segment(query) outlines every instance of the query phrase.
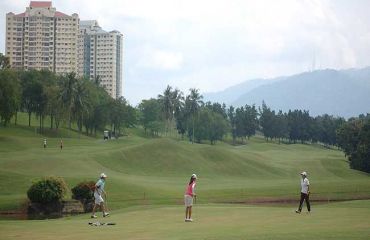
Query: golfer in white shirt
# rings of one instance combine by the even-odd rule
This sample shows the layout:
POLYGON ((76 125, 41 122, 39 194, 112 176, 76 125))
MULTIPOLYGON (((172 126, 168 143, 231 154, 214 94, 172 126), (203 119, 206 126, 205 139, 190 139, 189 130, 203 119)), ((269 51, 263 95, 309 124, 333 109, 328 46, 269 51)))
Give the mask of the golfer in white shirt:
POLYGON ((310 205, 309 198, 310 190, 309 192, 310 185, 309 181, 307 177, 307 173, 306 172, 302 172, 301 175, 302 179, 301 180, 301 194, 299 207, 296 211, 296 213, 301 213, 303 202, 304 201, 306 201, 306 204, 307 208, 309 214, 310 212, 310 205))

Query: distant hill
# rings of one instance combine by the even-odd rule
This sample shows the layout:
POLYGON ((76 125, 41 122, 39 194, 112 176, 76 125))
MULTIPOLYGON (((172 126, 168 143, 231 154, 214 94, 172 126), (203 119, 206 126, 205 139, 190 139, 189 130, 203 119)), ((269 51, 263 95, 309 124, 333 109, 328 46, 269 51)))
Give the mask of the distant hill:
POLYGON ((237 100, 239 97, 245 93, 250 91, 260 86, 272 83, 273 82, 280 81, 285 79, 285 77, 277 77, 279 78, 265 79, 257 79, 249 80, 239 84, 235 85, 224 90, 219 92, 212 92, 203 94, 205 102, 206 101, 217 102, 230 104, 237 100))
MULTIPOLYGON (((253 81, 250 85, 248 81, 218 93, 212 93, 212 96, 218 96, 218 98, 212 97, 219 102, 224 102, 229 105, 238 106, 255 104, 260 106, 263 100, 273 109, 287 111, 290 109, 301 109, 309 110, 311 115, 315 116, 326 113, 337 116, 349 117, 356 116, 362 113, 366 113, 370 112, 370 67, 361 69, 337 70, 329 69, 303 73, 291 76, 260 81, 260 86, 253 81), (242 88, 239 86, 249 86, 249 88, 242 88), (228 97, 222 98, 225 96, 233 96, 233 98, 228 97)), ((209 98, 209 94, 205 94, 205 99, 209 98)))

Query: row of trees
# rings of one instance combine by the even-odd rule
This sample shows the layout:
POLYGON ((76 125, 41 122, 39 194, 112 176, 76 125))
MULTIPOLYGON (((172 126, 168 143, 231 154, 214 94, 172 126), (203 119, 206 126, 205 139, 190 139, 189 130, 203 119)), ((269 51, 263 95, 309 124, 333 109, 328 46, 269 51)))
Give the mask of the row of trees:
POLYGON ((235 109, 232 105, 227 110, 227 116, 231 126, 231 134, 233 138, 233 142, 235 143, 236 139, 239 138, 243 141, 247 138, 249 139, 252 136, 256 134, 256 132, 259 128, 258 116, 258 112, 255 106, 246 105, 235 109))
POLYGON ((225 135, 230 134, 234 142, 238 139, 243 140, 255 135, 258 130, 265 136, 266 140, 274 139, 278 139, 279 143, 282 141, 291 143, 302 142, 322 143, 328 146, 333 146, 342 147, 338 142, 338 132, 343 124, 348 124, 344 118, 331 116, 326 114, 314 117, 310 116, 309 111, 295 110, 291 110, 287 112, 275 111, 270 108, 263 102, 261 107, 257 109, 254 105, 251 106, 247 105, 237 108, 230 106, 228 109, 224 104, 205 102, 202 101, 202 97, 197 89, 190 89, 189 94, 184 97, 183 93, 177 89, 168 86, 163 93, 157 99, 143 100, 139 106, 139 110, 141 113, 140 121, 147 132, 148 129, 151 134, 157 135, 161 132, 167 133, 176 128, 179 134, 188 137, 190 141, 200 142, 203 140, 208 140, 213 144, 218 140, 222 140, 225 135))
POLYGON ((225 104, 213 103, 209 102, 203 103, 202 98, 197 89, 190 89, 189 94, 185 96, 181 91, 168 86, 163 93, 155 99, 143 100, 140 104, 138 108, 141 114, 140 121, 146 132, 155 135, 164 132, 166 136, 174 129, 183 136, 187 136, 191 142, 200 142, 203 140, 208 140, 214 143, 218 140, 222 140, 225 135, 231 134, 234 144, 239 138, 242 142, 248 138, 248 139, 259 131, 265 136, 266 140, 278 139, 279 143, 282 141, 291 143, 302 142, 320 142, 328 146, 337 146, 337 136, 336 131, 345 121, 343 118, 330 116, 326 114, 321 116, 314 117, 310 116, 308 111, 296 110, 285 112, 272 110, 263 102, 261 107, 257 109, 254 105, 246 105, 241 107, 235 108, 231 106, 227 108, 225 104))
POLYGON ((103 130, 109 125, 114 132, 119 133, 123 128, 131 126, 136 123, 136 112, 135 108, 131 107, 124 98, 116 99, 111 98, 101 85, 99 77, 92 81, 85 78, 77 77, 75 73, 70 73, 63 75, 56 75, 49 71, 39 71, 35 70, 27 71, 17 71, 6 68, 0 69, 0 119, 5 126, 10 122, 11 118, 15 116, 15 124, 17 124, 17 112, 21 111, 28 113, 28 125, 31 126, 31 117, 34 113, 39 120, 39 128, 41 132, 44 130, 44 119, 49 116, 50 120, 50 129, 58 129, 61 122, 65 122, 70 130, 74 124, 80 133, 85 129, 86 134, 96 134, 96 130, 103 130))
POLYGON ((308 111, 297 110, 289 111, 286 114, 281 111, 276 112, 271 110, 264 102, 259 110, 261 131, 267 139, 273 139, 286 140, 295 143, 298 141, 302 142, 320 142, 326 145, 337 145, 337 137, 336 130, 346 121, 343 118, 330 116, 326 114, 321 116, 313 117, 310 116, 308 111))
POLYGON ((70 73, 60 76, 48 71, 17 71, 9 69, 9 60, 0 54, 0 122, 6 126, 14 116, 17 125, 17 113, 21 111, 28 113, 28 125, 31 126, 31 115, 35 115, 39 118, 40 131, 44 130, 44 120, 47 116, 50 120, 50 129, 58 129, 62 121, 71 129, 74 124, 81 133, 84 129, 87 135, 96 134, 97 130, 103 130, 109 125, 114 132, 119 133, 123 129, 135 125, 138 121, 142 126, 147 134, 156 135, 162 134, 167 135, 179 134, 183 137, 187 137, 191 142, 200 142, 207 140, 213 144, 222 139, 229 134, 235 143, 237 139, 243 141, 260 131, 267 140, 276 139, 292 143, 301 142, 318 142, 328 145, 341 147, 349 158, 352 168, 369 171, 369 116, 346 120, 342 118, 325 115, 314 117, 310 116, 308 111, 292 110, 286 112, 271 110, 264 101, 260 108, 248 105, 236 108, 219 103, 203 102, 203 98, 198 89, 191 89, 187 95, 175 88, 169 86, 156 98, 142 101, 136 109, 130 106, 124 98, 116 99, 111 98, 101 86, 99 77, 93 81, 77 77, 75 73, 70 73))
POLYGON ((209 140, 213 144, 217 141, 222 139, 227 133, 229 129, 229 126, 225 112, 225 105, 222 106, 217 103, 204 103, 198 89, 190 89, 189 94, 185 96, 182 92, 169 86, 168 86, 163 93, 155 99, 143 100, 138 107, 140 114, 139 120, 146 132, 153 135, 157 135, 162 132, 166 135, 173 134, 172 132, 175 128, 179 134, 183 137, 187 136, 191 142, 200 142, 203 140, 209 140))
POLYGON ((190 89, 189 94, 185 96, 182 92, 169 86, 155 99, 143 100, 139 105, 137 111, 122 98, 116 100, 112 99, 100 85, 100 79, 97 78, 93 81, 77 77, 73 72, 59 77, 50 71, 16 71, 9 69, 9 64, 4 57, 0 55, 0 118, 5 126, 14 115, 17 123, 17 111, 23 111, 28 113, 28 124, 31 125, 31 117, 33 113, 39 118, 40 132, 44 129, 44 117, 50 117, 50 128, 58 129, 61 121, 65 121, 70 129, 75 122, 79 131, 85 130, 87 134, 96 134, 97 129, 103 129, 109 124, 114 132, 118 132, 122 129, 133 125, 139 120, 146 132, 155 135, 162 133, 166 135, 173 134, 175 129, 182 137, 187 136, 191 142, 197 141, 208 140, 214 143, 230 133, 234 143, 238 138, 243 141, 253 135, 258 131, 262 132, 266 139, 275 139, 292 142, 319 142, 329 145, 337 145, 337 129, 346 121, 342 118, 326 115, 311 117, 308 111, 294 110, 286 113, 273 111, 263 102, 261 108, 247 105, 237 108, 231 106, 227 109, 225 104, 203 102, 198 89, 190 89), (137 112, 141 115, 137 118, 137 112))
POLYGON ((200 142, 207 139, 212 144, 230 134, 234 143, 239 139, 243 141, 254 135, 259 131, 264 135, 266 140, 278 139, 279 143, 282 141, 291 143, 302 142, 321 143, 327 146, 336 146, 342 148, 349 159, 352 168, 364 171, 370 172, 370 115, 364 116, 346 121, 344 118, 331 116, 326 114, 314 117, 310 116, 309 111, 293 110, 286 112, 272 110, 263 102, 261 107, 257 109, 253 104, 235 108, 231 106, 227 108, 225 104, 203 102, 202 97, 197 89, 190 89, 189 94, 184 97, 183 92, 168 86, 163 93, 155 99, 143 100, 138 107, 140 114, 140 121, 146 132, 156 136, 163 131, 166 135, 174 129, 182 136, 187 136, 191 142, 200 142))

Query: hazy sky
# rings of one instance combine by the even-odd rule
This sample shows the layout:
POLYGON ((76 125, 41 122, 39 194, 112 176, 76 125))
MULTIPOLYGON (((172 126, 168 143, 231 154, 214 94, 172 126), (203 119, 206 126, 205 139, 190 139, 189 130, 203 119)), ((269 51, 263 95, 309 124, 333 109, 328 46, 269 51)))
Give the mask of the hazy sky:
MULTIPOLYGON (((53 5, 59 11, 69 14, 78 13, 81 20, 96 19, 105 30, 120 30, 124 36, 124 64, 123 68, 124 96, 134 105, 142 99, 156 96, 169 84, 177 87, 184 91, 192 87, 199 88, 202 92, 217 91, 252 78, 265 78, 296 73, 316 68, 333 68, 337 69, 370 66, 370 0, 331 0, 324 1, 306 0, 273 0, 269 1, 257 0, 252 1, 244 0, 82 0, 54 0, 53 5)), ((29 0, 0 0, 0 51, 5 52, 5 14, 11 11, 15 13, 23 12, 29 4, 29 0)))

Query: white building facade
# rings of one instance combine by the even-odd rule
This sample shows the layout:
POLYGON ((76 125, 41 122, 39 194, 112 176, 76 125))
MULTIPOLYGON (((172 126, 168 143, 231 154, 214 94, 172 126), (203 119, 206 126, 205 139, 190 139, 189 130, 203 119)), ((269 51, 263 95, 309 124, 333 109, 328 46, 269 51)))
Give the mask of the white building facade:
POLYGON ((117 31, 113 31, 107 32, 102 29, 95 20, 80 21, 79 57, 78 64, 79 69, 78 73, 87 77, 94 81, 98 79, 100 83, 113 98, 118 98, 122 96, 122 56, 123 50, 122 46, 123 42, 123 35, 117 31))

